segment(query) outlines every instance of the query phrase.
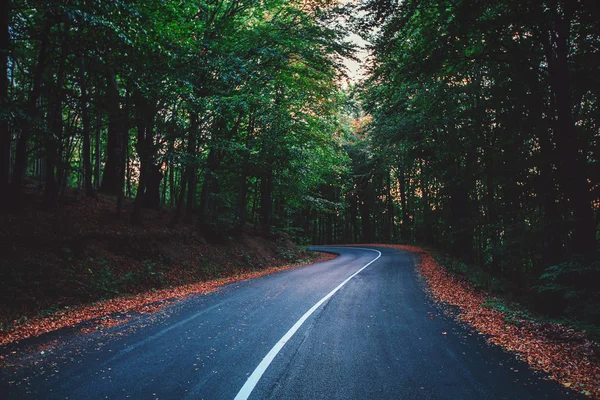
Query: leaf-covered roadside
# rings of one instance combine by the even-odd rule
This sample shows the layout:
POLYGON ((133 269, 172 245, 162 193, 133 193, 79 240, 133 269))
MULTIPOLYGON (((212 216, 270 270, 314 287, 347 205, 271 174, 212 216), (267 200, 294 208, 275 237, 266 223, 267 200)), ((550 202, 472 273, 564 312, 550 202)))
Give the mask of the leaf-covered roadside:
MULTIPOLYGON (((116 312, 125 313, 136 312, 140 313, 155 312, 169 304, 169 300, 180 298, 194 294, 206 294, 214 291, 221 286, 234 282, 254 278, 281 271, 306 265, 313 262, 329 260, 337 256, 329 253, 321 253, 317 260, 293 264, 275 266, 260 270, 249 272, 238 272, 225 278, 183 285, 171 288, 146 292, 133 296, 116 298, 100 301, 91 305, 72 308, 66 308, 50 315, 33 318, 22 323, 15 323, 8 332, 0 331, 0 345, 4 345, 27 338, 37 336, 66 327, 72 327, 83 322, 98 319, 98 327, 104 327, 113 326, 126 321, 109 318, 100 319, 116 312)), ((94 331, 95 327, 81 329, 82 334, 94 331)))
POLYGON ((419 271, 427 282, 431 294, 436 302, 441 302, 456 306, 460 309, 458 320, 466 322, 486 336, 488 341, 516 354, 533 368, 548 373, 550 379, 556 380, 565 387, 570 388, 593 398, 600 399, 600 345, 586 338, 585 333, 576 331, 564 325, 556 323, 544 323, 522 318, 515 319, 500 310, 489 307, 489 295, 477 289, 469 282, 455 275, 448 273, 444 267, 438 263, 430 253, 417 246, 401 245, 382 245, 412 252, 420 256, 419 271))

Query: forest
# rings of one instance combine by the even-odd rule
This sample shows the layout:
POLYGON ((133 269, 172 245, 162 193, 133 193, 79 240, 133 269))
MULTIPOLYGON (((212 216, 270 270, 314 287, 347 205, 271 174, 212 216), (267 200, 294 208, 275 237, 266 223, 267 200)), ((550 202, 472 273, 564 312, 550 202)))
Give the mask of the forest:
POLYGON ((144 224, 147 210, 170 210, 170 227, 191 226, 204 237, 216 237, 247 230, 270 234, 281 231, 300 243, 414 243, 438 250, 452 269, 468 275, 482 287, 526 299, 547 313, 570 316, 600 325, 600 259, 598 251, 600 212, 600 9, 594 0, 454 1, 430 0, 362 0, 354 3, 331 0, 122 0, 88 1, 11 0, 2 4, 2 71, 0 133, 0 202, 5 216, 22 214, 26 189, 33 186, 44 192, 40 207, 49 214, 60 208, 67 190, 115 199, 114 215, 133 225, 144 224), (369 44, 365 80, 348 83, 343 60, 357 56, 349 32, 359 33, 369 44))

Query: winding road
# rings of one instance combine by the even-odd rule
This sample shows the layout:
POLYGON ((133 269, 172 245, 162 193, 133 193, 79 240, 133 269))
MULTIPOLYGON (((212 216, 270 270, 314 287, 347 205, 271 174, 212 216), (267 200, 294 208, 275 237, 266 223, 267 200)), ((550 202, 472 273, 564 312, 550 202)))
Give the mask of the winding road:
POLYGON ((476 332, 454 321, 451 308, 445 309, 431 301, 415 271, 415 258, 409 253, 387 248, 331 247, 312 248, 341 254, 336 259, 228 285, 209 295, 193 296, 175 303, 156 315, 142 315, 103 333, 81 334, 73 330, 53 333, 0 350, 9 359, 18 361, 22 368, 0 368, 0 398, 17 399, 314 399, 567 399, 580 397, 529 369, 525 364, 495 346, 489 346, 476 332))

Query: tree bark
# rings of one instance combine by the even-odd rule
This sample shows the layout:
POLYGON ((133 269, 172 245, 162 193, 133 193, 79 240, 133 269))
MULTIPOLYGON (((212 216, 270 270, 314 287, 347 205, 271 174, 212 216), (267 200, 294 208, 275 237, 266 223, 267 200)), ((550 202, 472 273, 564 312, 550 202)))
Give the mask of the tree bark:
POLYGON ((361 241, 364 243, 368 243, 372 242, 371 216, 370 214, 369 201, 365 199, 359 202, 359 207, 360 215, 361 219, 362 233, 361 241))
POLYGON ((87 196, 92 196, 94 192, 92 182, 91 151, 91 142, 90 138, 91 124, 91 120, 89 112, 89 98, 87 90, 87 86, 85 76, 85 62, 83 57, 80 57, 79 62, 79 84, 81 91, 82 132, 83 142, 82 156, 83 158, 83 179, 85 192, 87 196))
POLYGON ((101 114, 99 110, 97 110, 96 115, 95 140, 95 156, 94 179, 94 190, 98 190, 100 186, 101 180, 101 122, 102 118, 101 114))
POLYGON ((138 92, 135 96, 135 104, 137 124, 137 137, 136 148, 140 161, 140 177, 134 205, 134 211, 132 214, 132 222, 139 222, 140 213, 142 207, 156 209, 160 209, 160 183, 162 179, 162 174, 160 171, 160 167, 154 164, 153 160, 157 149, 154 142, 154 119, 156 112, 156 102, 146 98, 138 92))
MULTIPOLYGON (((6 209, 8 205, 8 198, 10 177, 11 151, 11 135, 9 131, 8 118, 4 116, 0 118, 0 190, 1 194, 0 204, 2 204, 2 209, 6 209)), ((3 2, 0 6, 0 28, 2 31, 0 34, 0 62, 2 66, 2 75, 0 78, 0 108, 6 111, 8 104, 8 52, 10 41, 8 11, 8 2, 3 2)))
POLYGON ((236 218, 240 226, 245 226, 247 219, 248 172, 250 157, 250 149, 253 132, 255 127, 254 118, 252 115, 249 119, 245 147, 246 148, 242 157, 242 161, 240 174, 238 188, 239 186, 236 202, 236 218))
POLYGON ((101 192, 117 196, 117 215, 120 216, 123 202, 125 177, 125 150, 126 140, 128 133, 126 127, 126 116, 121 108, 121 100, 116 75, 113 69, 108 73, 107 82, 107 101, 109 108, 109 122, 108 133, 107 156, 104 172, 100 189, 101 192))
POLYGON ((168 152, 172 155, 169 157, 169 171, 168 175, 169 191, 169 207, 174 207, 176 198, 175 190, 176 192, 175 183, 174 169, 175 170, 173 159, 174 145, 174 140, 171 140, 169 144, 169 148, 168 152))
MULTIPOLYGON (((51 210, 55 208, 58 195, 58 188, 56 170, 60 166, 62 154, 63 126, 62 106, 63 104, 64 90, 63 90, 66 72, 65 70, 66 58, 68 54, 68 48, 66 40, 62 43, 57 76, 57 81, 53 96, 51 96, 49 116, 49 123, 51 134, 46 136, 46 183, 44 195, 44 205, 47 210, 51 210)), ((58 173, 59 178, 62 176, 60 167, 58 173)))
POLYGON ((450 192, 450 212, 451 248, 452 255, 467 262, 471 262, 473 254, 473 231, 470 218, 471 203, 469 195, 468 174, 468 167, 462 167, 457 159, 454 166, 455 174, 454 178, 457 182, 453 186, 450 192))
POLYGON ((219 141, 227 141, 231 139, 239 127, 241 117, 237 120, 234 128, 227 131, 227 121, 224 116, 219 116, 214 123, 213 131, 214 139, 207 158, 201 195, 198 217, 198 223, 201 229, 206 228, 207 224, 210 224, 218 212, 219 202, 217 196, 219 192, 219 185, 218 172, 225 154, 224 150, 218 149, 219 141))
POLYGON ((408 205, 407 198, 406 187, 405 166, 401 165, 399 169, 399 178, 400 196, 402 219, 401 232, 401 236, 403 241, 408 243, 410 240, 410 221, 408 205))
POLYGON ((577 2, 563 1, 564 15, 557 15, 555 19, 555 31, 553 37, 555 48, 555 56, 548 60, 551 86, 556 104, 556 111, 557 119, 556 123, 557 133, 556 137, 558 152, 560 159, 559 172, 569 207, 572 211, 574 216, 572 248, 574 253, 588 253, 596 250, 596 231, 588 181, 588 176, 585 144, 580 131, 575 125, 572 110, 573 106, 570 93, 571 85, 569 70, 570 26, 577 2))
POLYGON ((17 141, 13 174, 11 183, 12 189, 12 208, 17 209, 21 207, 22 188, 27 168, 29 154, 28 149, 32 128, 33 121, 37 116, 37 102, 41 93, 41 88, 44 72, 46 68, 46 60, 49 41, 49 37, 50 23, 48 23, 42 33, 39 55, 34 75, 32 88, 26 109, 28 119, 24 121, 20 136, 17 141))
POLYGON ((180 181, 179 195, 177 199, 176 208, 174 216, 170 224, 171 228, 172 227, 176 226, 179 222, 182 213, 183 207, 183 200, 185 195, 186 185, 188 180, 187 177, 188 171, 187 173, 188 166, 185 171, 182 175, 180 181))
POLYGON ((273 208, 273 199, 272 195, 273 187, 274 175, 272 169, 268 168, 263 171, 263 175, 261 179, 261 189, 260 212, 261 229, 263 233, 269 234, 270 232, 273 208))
POLYGON ((196 200, 197 167, 196 158, 196 152, 197 142, 196 137, 199 124, 198 115, 193 112, 190 116, 190 125, 188 135, 188 148, 187 146, 188 164, 186 167, 187 177, 187 185, 188 189, 187 194, 186 210, 187 218, 191 220, 193 216, 196 200))

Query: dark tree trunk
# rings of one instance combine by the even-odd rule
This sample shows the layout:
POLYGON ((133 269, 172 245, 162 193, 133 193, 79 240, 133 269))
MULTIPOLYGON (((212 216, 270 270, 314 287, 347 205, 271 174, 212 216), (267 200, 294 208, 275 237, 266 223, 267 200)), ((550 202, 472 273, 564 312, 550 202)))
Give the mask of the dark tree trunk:
POLYGON ((351 193, 350 196, 350 235, 349 239, 352 243, 356 243, 360 240, 358 233, 360 231, 358 225, 358 201, 357 197, 355 193, 351 193))
POLYGON ((581 132, 575 125, 572 113, 571 88, 569 69, 570 23, 576 6, 576 2, 563 1, 564 15, 555 17, 555 32, 553 33, 555 45, 555 57, 551 57, 548 61, 552 91, 555 99, 557 118, 557 129, 556 142, 560 159, 558 172, 568 201, 568 205, 574 214, 572 248, 574 253, 587 253, 596 250, 595 224, 590 195, 590 191, 586 161, 586 145, 581 132))
POLYGON ((156 165, 153 163, 151 163, 147 171, 146 184, 146 191, 144 197, 144 206, 151 209, 160 210, 160 186, 162 181, 163 175, 160 168, 160 165, 156 165))
POLYGON ((46 68, 46 61, 50 24, 48 24, 42 34, 40 48, 37 65, 34 74, 33 84, 32 88, 26 109, 28 118, 24 121, 20 136, 17 141, 14 167, 11 185, 13 187, 12 200, 13 207, 17 209, 21 206, 22 187, 27 168, 28 160, 28 147, 32 129, 33 122, 37 116, 37 102, 41 93, 41 88, 44 72, 46 68))
POLYGON ((271 222, 272 218, 273 208, 273 200, 272 196, 273 186, 274 177, 273 170, 269 168, 263 171, 263 175, 261 179, 261 192, 260 211, 260 215, 261 229, 263 233, 270 233, 271 222))
POLYGON ((401 164, 399 171, 399 177, 400 197, 402 218, 401 233, 401 237, 404 242, 410 242, 410 215, 408 207, 406 185, 405 166, 401 164))
POLYGON ((240 172, 239 182, 238 187, 238 192, 236 202, 236 217, 238 221, 239 225, 243 227, 247 221, 247 211, 248 177, 249 158, 249 154, 247 152, 243 157, 242 168, 240 172))
MULTIPOLYGON (((564 230, 561 221, 560 211, 557 205, 558 196, 556 171, 557 161, 557 154, 552 141, 552 131, 546 122, 544 115, 552 114, 554 109, 554 99, 550 96, 550 106, 543 106, 548 102, 545 100, 547 87, 535 71, 527 69, 523 78, 532 85, 530 91, 533 95, 527 105, 528 109, 531 110, 531 117, 533 121, 533 129, 540 142, 541 166, 541 186, 540 191, 543 195, 541 206, 543 210, 543 220, 544 232, 542 261, 538 273, 544 268, 558 262, 563 258, 564 254, 561 238, 564 234, 564 230)), ((542 40, 547 57, 550 60, 552 49, 549 40, 542 40)), ((499 232, 494 234, 499 237, 499 232)), ((499 240, 494 238, 495 243, 499 240)))
POLYGON ((239 127, 241 118, 238 118, 234 128, 227 131, 227 120, 222 115, 215 121, 213 129, 214 142, 209 151, 206 163, 206 168, 204 172, 204 179, 201 194, 198 218, 198 226, 202 229, 206 228, 207 224, 211 223, 218 213, 219 201, 218 197, 219 191, 219 183, 218 174, 225 154, 224 150, 217 148, 220 141, 227 141, 231 139, 239 127))
POLYGON ((94 180, 94 189, 97 190, 99 189, 101 180, 100 176, 101 174, 101 124, 102 118, 101 114, 99 110, 97 110, 96 117, 95 142, 95 157, 94 180))
POLYGON ((252 222, 256 225, 258 225, 258 219, 257 210, 259 199, 260 191, 259 189, 260 181, 259 179, 255 179, 253 190, 253 194, 252 205, 250 214, 252 218, 252 222))
POLYGON ((472 261, 473 249, 473 231, 471 226, 469 189, 466 181, 467 177, 467 173, 457 160, 457 164, 454 166, 455 172, 454 180, 458 181, 454 185, 450 193, 450 228, 452 240, 451 241, 451 251, 452 255, 467 262, 472 261))
POLYGON ((120 106, 121 100, 116 75, 114 71, 110 71, 108 76, 107 93, 107 101, 109 109, 109 121, 108 134, 107 155, 105 167, 100 190, 101 192, 117 196, 117 215, 121 215, 121 209, 123 201, 123 193, 125 177, 125 146, 127 141, 126 116, 120 106))
POLYGON ((244 226, 247 221, 248 174, 249 163, 250 159, 250 149, 252 137, 255 126, 254 121, 254 117, 251 116, 249 120, 246 139, 246 148, 242 157, 242 161, 238 188, 239 186, 236 202, 236 217, 240 226, 244 226))
POLYGON ((182 213, 184 201, 183 201, 185 194, 187 179, 187 166, 185 171, 182 175, 180 182, 179 195, 177 199, 175 214, 170 224, 172 227, 176 226, 179 222, 182 213))
MULTIPOLYGON (((175 168, 172 155, 169 159, 169 172, 168 176, 169 188, 169 206, 172 207, 175 205, 176 196, 175 191, 176 191, 175 184, 175 179, 174 172, 175 168)), ((173 154, 174 148, 174 141, 169 142, 169 154, 173 154)))
MULTIPOLYGON (((485 164, 486 171, 485 176, 486 189, 485 196, 485 203, 486 215, 485 219, 486 223, 486 235, 490 241, 489 266, 493 273, 496 273, 498 268, 498 257, 495 255, 499 245, 498 212, 496 205, 496 188, 497 186, 495 177, 496 165, 493 157, 496 150, 489 150, 490 154, 486 155, 487 160, 485 164)), ((490 140, 488 144, 490 149, 495 149, 494 140, 490 138, 490 140)), ((482 265, 483 260, 476 261, 482 265)), ((482 247, 481 252, 483 253, 484 249, 482 247)))
POLYGON ((89 100, 85 75, 85 62, 83 57, 80 57, 79 62, 79 83, 81 91, 82 132, 83 142, 82 156, 83 158, 83 175, 84 187, 86 195, 92 196, 94 192, 92 182, 91 151, 91 142, 90 138, 91 124, 91 120, 89 112, 89 100))
MULTIPOLYGON (((51 134, 46 136, 46 183, 44 195, 44 207, 50 211, 55 208, 58 195, 58 186, 56 176, 56 169, 60 166, 62 154, 63 126, 63 120, 62 111, 65 75, 65 70, 66 58, 68 54, 68 49, 66 40, 62 45, 57 76, 56 86, 50 99, 49 123, 51 134)), ((61 168, 57 176, 61 177, 61 168)))
POLYGON ((423 230, 422 239, 425 244, 429 245, 433 245, 434 243, 433 224, 431 212, 430 197, 429 192, 430 194, 429 180, 427 170, 425 170, 426 166, 423 161, 422 167, 424 171, 422 175, 421 184, 422 196, 421 200, 421 204, 423 216, 423 230))
POLYGON ((395 208, 393 199, 392 194, 392 182, 391 171, 388 171, 387 182, 387 192, 386 196, 387 204, 387 209, 389 229, 389 237, 390 243, 395 242, 396 238, 395 212, 395 208))
POLYGON ((197 167, 196 158, 196 152, 197 142, 196 137, 199 123, 197 114, 194 113, 190 115, 190 124, 188 136, 188 145, 187 149, 188 159, 188 165, 186 166, 188 191, 187 194, 186 210, 187 218, 191 220, 193 216, 196 200, 197 167))
MULTIPOLYGON (((8 192, 10 179, 11 147, 11 135, 9 131, 8 118, 2 117, 0 120, 0 194, 0 202, 2 209, 6 209, 8 204, 8 192)), ((2 74, 0 78, 0 108, 6 111, 8 103, 8 53, 10 38, 9 31, 8 8, 8 2, 3 2, 0 6, 0 28, 2 31, 0 34, 0 62, 2 66, 2 74)))
POLYGON ((215 193, 218 184, 216 172, 220 164, 219 158, 217 155, 217 150, 211 149, 209 152, 206 163, 206 168, 204 172, 204 179, 201 192, 198 216, 198 222, 201 228, 202 227, 211 222, 211 218, 213 217, 211 207, 212 197, 215 193))
POLYGON ((138 93, 135 97, 135 104, 137 124, 137 137, 136 148, 140 161, 140 177, 132 215, 132 222, 139 222, 141 207, 156 209, 160 209, 160 183, 162 179, 162 174, 159 166, 155 165, 153 161, 157 149, 154 140, 154 118, 157 111, 155 102, 146 98, 142 95, 138 93))
POLYGON ((366 200, 360 201, 359 208, 361 220, 362 230, 362 234, 361 241, 364 243, 371 243, 373 240, 371 224, 371 218, 369 206, 369 201, 365 199, 366 200))

